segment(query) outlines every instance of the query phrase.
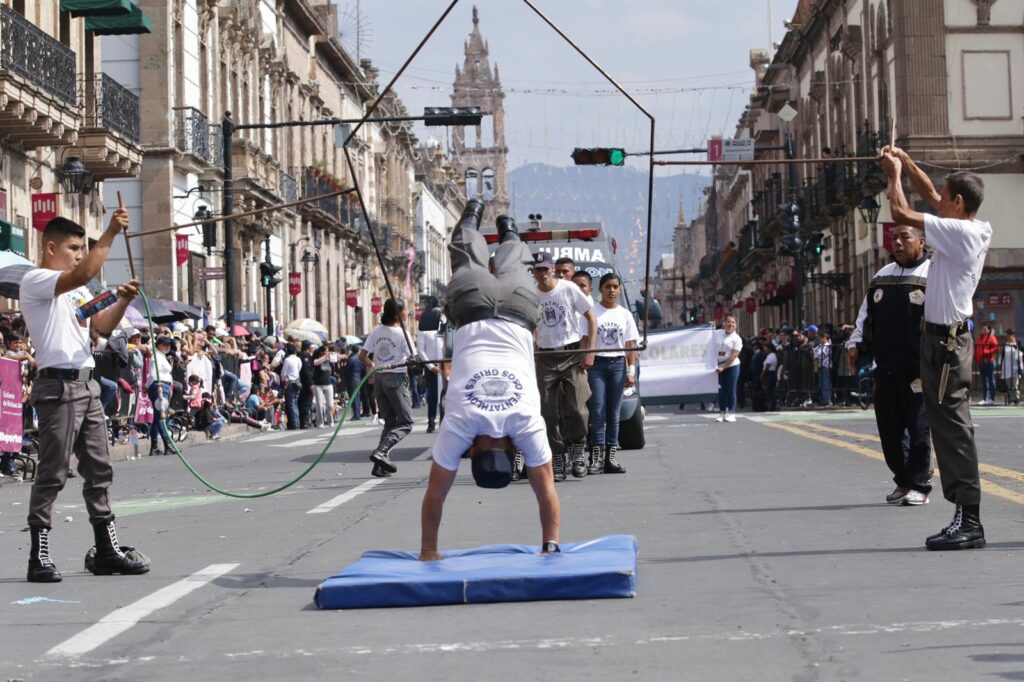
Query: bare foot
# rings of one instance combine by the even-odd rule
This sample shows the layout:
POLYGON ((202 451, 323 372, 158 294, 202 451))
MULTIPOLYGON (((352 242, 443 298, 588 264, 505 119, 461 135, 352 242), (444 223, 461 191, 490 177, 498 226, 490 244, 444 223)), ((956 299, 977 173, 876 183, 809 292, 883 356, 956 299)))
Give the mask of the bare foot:
POLYGON ((433 561, 438 561, 444 558, 439 552, 435 551, 421 551, 420 555, 418 559, 420 561, 426 562, 433 561))

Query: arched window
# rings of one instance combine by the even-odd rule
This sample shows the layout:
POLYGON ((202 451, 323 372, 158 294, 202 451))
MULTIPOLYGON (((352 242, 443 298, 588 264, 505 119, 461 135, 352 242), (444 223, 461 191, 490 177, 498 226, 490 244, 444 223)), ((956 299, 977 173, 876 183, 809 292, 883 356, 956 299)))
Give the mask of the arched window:
POLYGON ((483 169, 482 178, 482 197, 484 201, 494 201, 496 194, 496 179, 494 170, 490 168, 483 169))
POLYGON ((479 196, 479 175, 475 169, 467 169, 465 172, 465 185, 467 198, 473 198, 479 196))

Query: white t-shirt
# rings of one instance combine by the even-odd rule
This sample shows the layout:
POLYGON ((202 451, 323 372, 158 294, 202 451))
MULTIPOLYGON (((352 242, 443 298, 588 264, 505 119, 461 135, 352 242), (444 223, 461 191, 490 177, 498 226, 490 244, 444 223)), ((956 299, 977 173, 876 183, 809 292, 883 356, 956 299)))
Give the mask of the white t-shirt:
MULTIPOLYGON (((717 365, 721 366, 733 351, 739 352, 742 348, 743 343, 741 338, 738 333, 734 333, 727 335, 724 330, 716 330, 712 342, 717 351, 716 356, 717 365)), ((741 364, 738 355, 732 362, 725 367, 726 369, 741 364)))
POLYGON ((286 383, 299 381, 302 362, 297 353, 291 355, 287 355, 284 359, 281 365, 280 377, 282 381, 286 383))
MULTIPOLYGON (((400 326, 377 325, 372 331, 364 343, 364 349, 373 356, 373 364, 386 365, 406 362, 409 346, 404 329, 400 326)), ((408 367, 399 367, 387 370, 382 370, 386 373, 404 373, 408 372, 408 367)))
POLYGON ((768 372, 772 372, 777 369, 778 365, 778 359, 776 353, 773 351, 768 353, 764 361, 764 365, 763 369, 768 372))
MULTIPOLYGON (((416 339, 416 349, 421 360, 435 360, 444 359, 444 338, 436 331, 425 330, 419 332, 416 339)), ((432 369, 436 365, 430 364, 426 364, 427 369, 432 369)))
POLYGON ((986 221, 950 219, 924 214, 925 237, 927 244, 934 249, 928 279, 928 292, 925 300, 924 319, 934 324, 948 325, 968 319, 973 315, 972 299, 979 282, 992 235, 992 226, 986 221))
POLYGON ((173 383, 172 367, 165 354, 157 349, 154 357, 150 357, 149 370, 146 379, 146 388, 159 380, 160 383, 173 383))
POLYGON ((522 326, 496 319, 465 324, 455 331, 454 351, 445 404, 445 416, 432 451, 433 460, 440 466, 451 471, 457 470, 461 457, 471 446, 476 435, 485 435, 497 438, 508 436, 524 455, 526 466, 539 467, 552 459, 545 423, 540 413, 540 400, 534 364, 532 334, 522 326))
POLYGON ((579 342, 583 334, 581 326, 582 315, 593 308, 593 300, 582 292, 578 286, 568 281, 559 279, 554 289, 548 292, 538 291, 540 306, 540 322, 538 326, 538 342, 541 349, 553 349, 579 342))
MULTIPOLYGON (((601 349, 607 348, 614 349, 624 348, 629 341, 635 342, 639 340, 639 333, 633 315, 624 307, 605 308, 602 304, 597 304, 594 309, 597 320, 596 348, 601 349)), ((616 351, 595 353, 602 357, 621 357, 625 355, 625 351, 617 350, 616 351)))
POLYGON ((90 346, 89 319, 80 322, 74 310, 91 299, 88 290, 80 288, 55 297, 55 289, 61 271, 39 268, 27 272, 22 279, 20 287, 20 298, 22 313, 36 353, 37 368, 83 369, 95 367, 90 346))

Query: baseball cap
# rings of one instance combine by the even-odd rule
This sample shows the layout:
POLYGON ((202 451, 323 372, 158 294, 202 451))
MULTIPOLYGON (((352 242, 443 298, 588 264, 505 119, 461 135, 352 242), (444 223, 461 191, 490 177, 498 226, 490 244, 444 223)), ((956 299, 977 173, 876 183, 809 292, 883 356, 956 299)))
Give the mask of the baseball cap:
POLYGON ((550 253, 546 252, 539 252, 535 255, 533 268, 536 269, 542 268, 547 269, 554 269, 554 262, 550 253))
POLYGON ((815 325, 810 325, 806 327, 805 326, 804 332, 807 333, 817 333, 819 328, 815 325))
POLYGON ((498 489, 506 487, 512 481, 512 459, 506 451, 499 449, 477 451, 472 457, 472 473, 477 486, 484 488, 498 489))

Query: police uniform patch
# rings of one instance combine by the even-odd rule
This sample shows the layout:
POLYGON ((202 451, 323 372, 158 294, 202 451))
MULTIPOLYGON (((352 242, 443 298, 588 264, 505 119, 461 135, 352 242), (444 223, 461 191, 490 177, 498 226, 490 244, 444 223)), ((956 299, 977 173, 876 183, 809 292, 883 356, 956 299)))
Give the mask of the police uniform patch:
POLYGON ((873 296, 873 300, 876 304, 881 301, 883 297, 883 289, 879 288, 875 290, 873 296))
POLYGON ((911 304, 918 305, 923 305, 925 298, 925 292, 918 290, 912 290, 909 294, 909 299, 911 304))

